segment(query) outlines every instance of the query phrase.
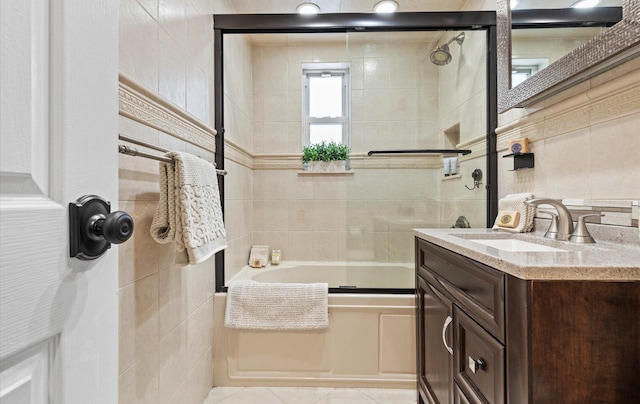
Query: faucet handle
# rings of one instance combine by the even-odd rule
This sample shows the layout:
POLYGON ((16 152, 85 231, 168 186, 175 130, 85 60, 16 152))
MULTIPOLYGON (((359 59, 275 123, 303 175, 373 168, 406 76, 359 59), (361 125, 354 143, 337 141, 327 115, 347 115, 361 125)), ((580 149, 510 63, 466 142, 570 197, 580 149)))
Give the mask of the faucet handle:
POLYGON ((556 211, 547 209, 539 209, 538 212, 547 214, 551 216, 551 221, 549 227, 544 236, 546 238, 557 239, 558 229, 558 214, 556 211))
POLYGON ((589 232, 586 226, 585 218, 589 217, 600 216, 605 216, 598 212, 597 214, 589 214, 580 216, 577 218, 577 222, 575 230, 569 238, 569 242, 582 243, 595 243, 595 241, 589 232))

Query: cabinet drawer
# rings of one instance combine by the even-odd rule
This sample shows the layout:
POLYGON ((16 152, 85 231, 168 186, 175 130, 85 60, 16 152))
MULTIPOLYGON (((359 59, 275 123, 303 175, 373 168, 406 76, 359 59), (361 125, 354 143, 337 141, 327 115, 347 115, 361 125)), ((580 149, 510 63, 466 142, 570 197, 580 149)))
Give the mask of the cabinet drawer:
POLYGON ((504 403, 505 389, 505 375, 504 371, 505 353, 505 346, 488 333, 460 309, 454 305, 453 315, 454 321, 454 380, 469 402, 486 402, 494 404, 504 403), (470 400, 471 396, 478 399, 470 400))
POLYGON ((505 275, 499 271, 443 248, 424 241, 418 238, 416 245, 417 249, 416 260, 418 275, 425 276, 425 272, 431 272, 440 287, 445 290, 458 304, 498 339, 504 342, 505 335, 504 326, 504 301, 505 275))

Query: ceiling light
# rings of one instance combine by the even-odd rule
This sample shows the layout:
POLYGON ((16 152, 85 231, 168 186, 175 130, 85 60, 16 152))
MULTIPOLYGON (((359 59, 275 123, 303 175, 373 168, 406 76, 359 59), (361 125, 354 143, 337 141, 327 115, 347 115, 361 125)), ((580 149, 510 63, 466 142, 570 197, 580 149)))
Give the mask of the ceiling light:
POLYGON ((394 1, 390 0, 385 0, 378 2, 374 7, 374 11, 377 13, 392 13, 398 10, 398 4, 394 1))
POLYGON ((573 8, 591 8, 596 6, 601 1, 599 0, 581 0, 577 1, 570 6, 573 8))
POLYGON ((519 0, 510 0, 510 9, 515 9, 517 6, 519 2, 519 0))
POLYGON ((320 7, 317 5, 313 3, 303 3, 298 6, 296 10, 297 10, 298 14, 318 14, 320 11, 320 7))

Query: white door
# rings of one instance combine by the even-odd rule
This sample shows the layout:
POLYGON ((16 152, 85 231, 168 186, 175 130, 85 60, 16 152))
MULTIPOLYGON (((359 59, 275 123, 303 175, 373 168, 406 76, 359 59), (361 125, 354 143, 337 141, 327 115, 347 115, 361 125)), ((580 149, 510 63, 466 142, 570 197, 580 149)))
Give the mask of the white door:
POLYGON ((112 202, 112 210, 117 209, 118 25, 118 2, 98 0, 0 0, 0 65, 1 69, 0 156, 0 398, 1 404, 24 403, 117 403, 118 312, 117 305, 117 248, 113 247, 100 259, 88 262, 69 258, 68 203, 86 194, 97 194, 112 202))

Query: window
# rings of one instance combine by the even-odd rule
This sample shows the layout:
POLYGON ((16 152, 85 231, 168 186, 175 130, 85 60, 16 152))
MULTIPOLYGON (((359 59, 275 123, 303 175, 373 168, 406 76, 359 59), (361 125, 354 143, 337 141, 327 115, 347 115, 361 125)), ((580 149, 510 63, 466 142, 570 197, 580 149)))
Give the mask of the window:
POLYGON ((349 145, 350 112, 349 97, 349 68, 347 63, 314 63, 310 64, 303 64, 303 89, 302 93, 303 99, 303 145, 318 143, 323 141, 341 143, 349 145))

